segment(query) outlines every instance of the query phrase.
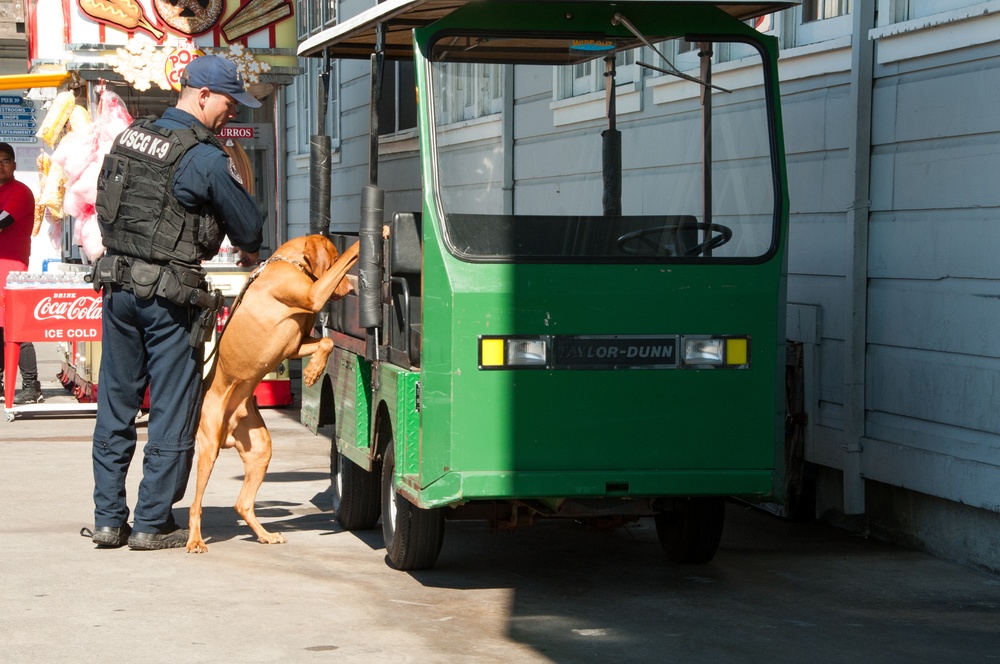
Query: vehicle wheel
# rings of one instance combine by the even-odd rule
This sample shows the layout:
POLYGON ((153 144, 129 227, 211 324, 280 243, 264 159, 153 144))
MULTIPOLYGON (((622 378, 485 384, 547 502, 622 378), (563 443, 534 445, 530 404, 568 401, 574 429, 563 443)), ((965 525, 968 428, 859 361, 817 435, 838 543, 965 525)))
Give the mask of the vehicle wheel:
POLYGON ((332 439, 330 458, 331 479, 333 498, 333 513, 337 521, 347 530, 368 530, 374 528, 380 515, 378 472, 376 467, 373 472, 368 472, 337 451, 336 441, 332 439))
POLYGON ((725 514, 725 497, 698 497, 676 502, 673 510, 660 512, 655 518, 656 529, 659 540, 668 557, 672 562, 690 564, 703 564, 712 560, 718 548, 723 530, 725 514))
POLYGON ((390 437, 385 453, 382 469, 382 528, 387 554, 391 563, 395 568, 405 571, 430 568, 434 565, 441 549, 444 531, 444 513, 441 508, 423 509, 416 506, 396 491, 393 478, 395 469, 393 441, 390 437))

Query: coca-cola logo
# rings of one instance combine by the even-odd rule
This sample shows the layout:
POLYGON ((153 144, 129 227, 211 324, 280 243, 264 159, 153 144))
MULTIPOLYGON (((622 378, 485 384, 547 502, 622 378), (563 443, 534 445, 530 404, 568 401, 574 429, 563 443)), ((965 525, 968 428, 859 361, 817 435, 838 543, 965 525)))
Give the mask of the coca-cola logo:
POLYGON ((81 321, 86 320, 100 320, 102 316, 102 303, 99 297, 80 296, 73 300, 57 300, 50 296, 46 296, 37 303, 34 310, 34 316, 37 321, 52 320, 81 321))

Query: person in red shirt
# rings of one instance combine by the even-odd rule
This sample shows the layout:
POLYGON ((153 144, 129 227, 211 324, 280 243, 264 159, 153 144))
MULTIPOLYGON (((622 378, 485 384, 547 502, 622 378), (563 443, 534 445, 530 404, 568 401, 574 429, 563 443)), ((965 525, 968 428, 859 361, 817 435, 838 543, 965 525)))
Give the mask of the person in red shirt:
MULTIPOLYGON (((9 271, 27 271, 31 245, 31 234, 34 222, 35 199, 30 187, 15 179, 16 160, 13 147, 5 142, 0 142, 0 288, 4 287, 9 271)), ((15 404, 33 403, 42 401, 41 387, 38 378, 37 362, 34 347, 30 342, 21 343, 21 350, 19 364, 22 377, 22 389, 15 396, 15 404)), ((3 343, 4 312, 2 294, 0 289, 0 395, 3 388, 4 363, 3 343)))

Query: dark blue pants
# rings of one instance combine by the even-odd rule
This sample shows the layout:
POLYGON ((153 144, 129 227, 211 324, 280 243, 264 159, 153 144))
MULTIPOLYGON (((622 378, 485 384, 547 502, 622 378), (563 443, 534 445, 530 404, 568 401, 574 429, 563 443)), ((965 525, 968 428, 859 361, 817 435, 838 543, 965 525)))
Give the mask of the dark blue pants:
POLYGON ((135 504, 133 530, 137 532, 170 532, 177 527, 172 514, 172 505, 183 498, 191 469, 202 394, 203 345, 193 349, 187 342, 196 310, 173 304, 159 297, 140 299, 130 292, 115 287, 104 295, 102 353, 98 383, 98 406, 93 442, 95 527, 120 527, 127 523, 130 511, 126 501, 126 478, 137 443, 135 422, 148 385, 150 393, 148 440, 144 448, 143 474, 135 504))
MULTIPOLYGON (((22 383, 26 386, 26 382, 38 379, 37 358, 33 344, 30 342, 21 342, 19 359, 18 363, 22 378, 22 383)), ((4 335, 4 328, 0 326, 0 378, 2 378, 5 370, 4 335)), ((9 380, 15 381, 17 377, 12 375, 9 380)))

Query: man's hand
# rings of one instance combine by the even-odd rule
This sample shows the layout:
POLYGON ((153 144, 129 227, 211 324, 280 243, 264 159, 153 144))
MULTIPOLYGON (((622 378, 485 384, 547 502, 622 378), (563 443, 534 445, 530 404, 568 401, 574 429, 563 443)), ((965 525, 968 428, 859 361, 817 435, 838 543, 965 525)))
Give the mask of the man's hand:
POLYGON ((246 252, 240 249, 238 256, 238 260, 237 265, 245 267, 249 266, 253 266, 257 264, 259 252, 246 252))

